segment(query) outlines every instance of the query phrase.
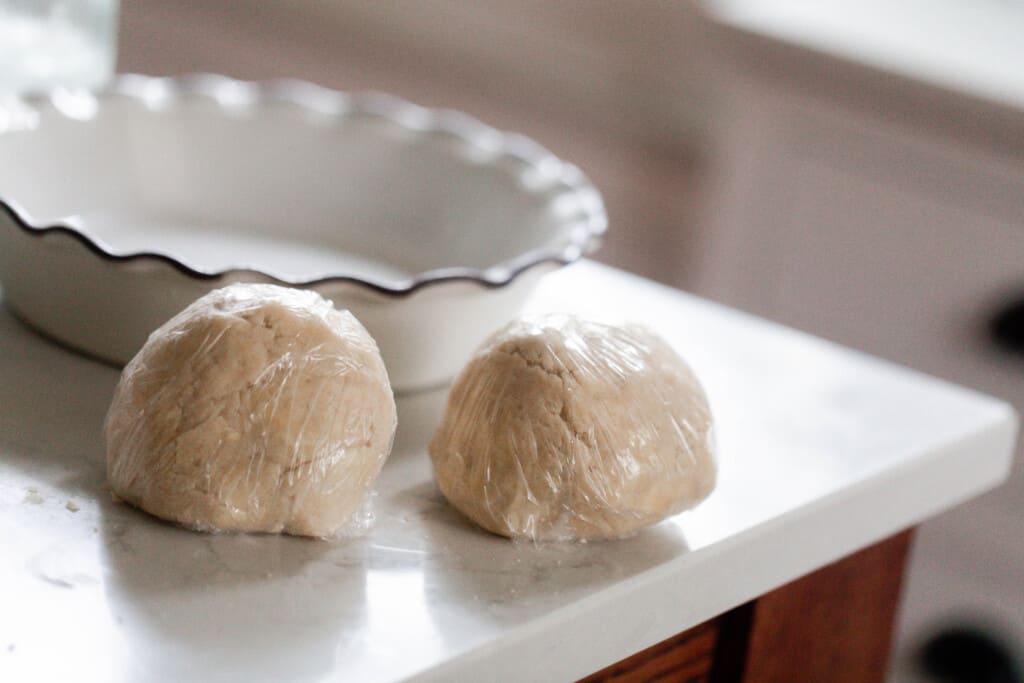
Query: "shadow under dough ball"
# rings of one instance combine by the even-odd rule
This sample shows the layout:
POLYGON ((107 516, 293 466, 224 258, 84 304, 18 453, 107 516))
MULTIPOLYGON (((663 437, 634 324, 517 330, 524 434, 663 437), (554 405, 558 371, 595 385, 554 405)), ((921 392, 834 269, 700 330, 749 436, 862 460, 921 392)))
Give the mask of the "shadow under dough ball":
POLYGON ((442 422, 429 447, 441 493, 460 511, 483 528, 500 535, 538 540, 600 539, 622 537, 699 503, 715 486, 716 466, 712 450, 712 418, 704 391, 690 368, 665 341, 641 327, 611 327, 561 315, 514 322, 484 343, 454 383, 442 422))
POLYGON ((374 340, 350 313, 337 310, 317 293, 267 285, 231 285, 202 297, 153 333, 122 374, 105 423, 108 479, 116 496, 159 517, 197 529, 286 533, 318 537, 334 536, 356 513, 390 450, 396 426, 396 409, 387 374, 374 340))

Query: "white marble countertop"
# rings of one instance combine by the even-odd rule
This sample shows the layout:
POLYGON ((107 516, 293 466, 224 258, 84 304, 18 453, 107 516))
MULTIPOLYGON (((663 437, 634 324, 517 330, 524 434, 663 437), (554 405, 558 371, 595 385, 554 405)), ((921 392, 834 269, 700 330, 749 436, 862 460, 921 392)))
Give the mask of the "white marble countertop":
POLYGON ((205 535, 172 527, 110 500, 104 481, 101 424, 118 372, 44 342, 0 311, 0 681, 237 681, 558 680, 583 676, 994 486, 1006 476, 1017 426, 1014 413, 1002 403, 596 264, 584 263, 548 277, 532 301, 532 308, 578 311, 603 319, 645 321, 673 342, 704 380, 717 419, 721 476, 717 491, 698 510, 675 517, 630 539, 616 542, 541 546, 513 543, 474 529, 447 506, 433 485, 424 446, 440 412, 444 392, 402 398, 397 446, 377 485, 375 526, 364 538, 323 542, 284 537, 205 535))

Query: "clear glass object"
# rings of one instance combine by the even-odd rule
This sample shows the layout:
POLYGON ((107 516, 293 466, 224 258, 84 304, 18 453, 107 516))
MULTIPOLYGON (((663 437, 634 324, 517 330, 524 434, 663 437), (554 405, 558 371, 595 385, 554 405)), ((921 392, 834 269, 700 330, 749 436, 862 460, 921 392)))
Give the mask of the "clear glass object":
POLYGON ((118 0, 0 0, 0 95, 44 91, 60 86, 94 88, 103 86, 112 75, 116 56, 116 31, 118 0))

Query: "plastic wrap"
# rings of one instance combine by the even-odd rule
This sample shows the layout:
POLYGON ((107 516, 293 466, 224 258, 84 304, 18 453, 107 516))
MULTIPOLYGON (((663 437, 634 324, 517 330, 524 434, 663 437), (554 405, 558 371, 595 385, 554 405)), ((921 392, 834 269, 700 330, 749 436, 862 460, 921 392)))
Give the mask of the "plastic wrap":
POLYGON ((693 372, 672 348, 653 333, 640 327, 610 327, 563 315, 516 321, 487 340, 455 381, 442 422, 429 447, 440 491, 456 508, 483 528, 504 536, 542 540, 595 539, 622 537, 699 503, 714 489, 716 474, 711 413, 705 394, 693 372))
POLYGON ((201 530, 279 532, 318 537, 334 536, 353 519, 389 453, 396 428, 396 409, 387 374, 374 340, 350 313, 337 310, 317 293, 267 285, 233 285, 205 295, 153 333, 122 374, 105 422, 108 480, 116 496, 159 517, 201 530))

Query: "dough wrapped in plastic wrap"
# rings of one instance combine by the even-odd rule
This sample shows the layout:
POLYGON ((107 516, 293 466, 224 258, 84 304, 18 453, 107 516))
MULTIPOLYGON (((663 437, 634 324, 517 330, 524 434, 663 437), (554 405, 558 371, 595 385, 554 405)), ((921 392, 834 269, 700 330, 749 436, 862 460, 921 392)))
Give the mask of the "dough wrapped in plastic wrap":
POLYGON ((396 409, 386 371, 375 341, 350 313, 338 310, 315 292, 266 285, 238 284, 208 293, 154 332, 122 374, 105 422, 108 480, 116 496, 159 517, 201 530, 279 532, 318 537, 333 536, 353 519, 390 451, 396 427, 396 409))
POLYGON ((515 321, 484 343, 454 383, 443 419, 429 447, 436 478, 443 495, 460 511, 483 528, 500 535, 537 540, 602 539, 625 536, 699 503, 714 489, 716 477, 711 413, 704 391, 690 368, 666 342, 645 328, 608 326, 562 315, 515 321))

